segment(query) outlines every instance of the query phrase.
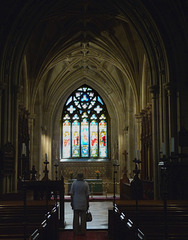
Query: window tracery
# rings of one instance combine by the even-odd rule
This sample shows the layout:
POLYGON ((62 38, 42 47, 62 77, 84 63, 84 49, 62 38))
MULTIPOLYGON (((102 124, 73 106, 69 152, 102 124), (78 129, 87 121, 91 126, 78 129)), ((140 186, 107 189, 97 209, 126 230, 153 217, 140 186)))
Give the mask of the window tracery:
POLYGON ((100 158, 104 159, 108 158, 108 116, 107 112, 106 107, 102 99, 96 91, 86 85, 84 85, 72 93, 67 100, 64 107, 62 117, 62 159, 93 158, 100 158))

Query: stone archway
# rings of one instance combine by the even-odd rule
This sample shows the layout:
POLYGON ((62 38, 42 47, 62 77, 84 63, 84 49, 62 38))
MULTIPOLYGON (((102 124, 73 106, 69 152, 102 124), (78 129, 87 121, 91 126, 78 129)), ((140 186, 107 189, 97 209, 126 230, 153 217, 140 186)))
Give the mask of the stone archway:
MULTIPOLYGON (((30 123, 32 145, 31 150, 31 164, 37 164, 41 175, 44 153, 48 151, 50 166, 50 174, 53 175, 53 158, 54 154, 52 150, 53 140, 58 143, 58 134, 56 130, 59 123, 60 111, 68 93, 82 82, 89 82, 97 91, 103 95, 112 118, 113 130, 111 134, 113 141, 111 145, 118 143, 118 151, 117 156, 120 162, 120 174, 125 166, 123 152, 127 149, 129 153, 127 165, 130 175, 133 168, 132 160, 134 156, 135 149, 140 149, 140 143, 134 139, 140 139, 140 133, 136 127, 135 114, 139 114, 145 107, 147 103, 152 103, 153 108, 152 113, 156 120, 157 108, 160 104, 156 96, 152 99, 152 95, 146 86, 148 85, 152 88, 157 85, 159 89, 161 82, 164 82, 164 74, 167 74, 165 82, 168 78, 167 63, 162 40, 154 23, 143 5, 138 1, 132 3, 128 2, 116 2, 106 1, 92 5, 85 2, 81 6, 71 5, 66 5, 60 2, 43 6, 42 3, 31 7, 29 0, 17 18, 14 26, 11 31, 3 61, 6 71, 2 73, 2 78, 9 86, 16 85, 18 91, 12 98, 9 93, 6 97, 11 101, 12 106, 17 106, 19 100, 23 105, 27 102, 27 107, 33 119, 30 123), (21 19, 25 20, 15 35, 15 31, 20 24, 21 19), (11 55, 13 62, 9 61, 11 55), (30 9, 30 13, 24 11, 30 9), (43 11, 38 11, 42 7, 43 11)), ((154 167, 158 158, 159 139, 158 134, 162 135, 159 120, 153 123, 153 155, 154 167)), ((17 126, 14 122, 15 138, 17 126)), ((157 183, 157 172, 153 180, 157 183)))

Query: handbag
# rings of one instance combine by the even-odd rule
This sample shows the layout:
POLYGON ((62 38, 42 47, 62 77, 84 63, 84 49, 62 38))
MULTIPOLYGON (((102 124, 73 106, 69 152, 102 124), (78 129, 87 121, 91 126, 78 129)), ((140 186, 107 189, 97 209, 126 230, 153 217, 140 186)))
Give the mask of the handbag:
POLYGON ((90 211, 88 209, 86 212, 86 222, 91 222, 92 220, 92 215, 90 211))

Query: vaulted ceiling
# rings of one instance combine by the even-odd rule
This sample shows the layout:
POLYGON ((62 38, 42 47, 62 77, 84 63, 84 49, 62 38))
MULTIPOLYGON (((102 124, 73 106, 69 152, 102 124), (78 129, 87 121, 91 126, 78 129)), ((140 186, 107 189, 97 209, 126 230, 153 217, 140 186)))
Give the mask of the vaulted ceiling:
MULTIPOLYGON (((25 47, 25 52, 27 75, 32 102, 34 101, 38 90, 40 86, 44 89, 44 109, 49 110, 50 103, 53 106, 64 97, 71 93, 66 89, 74 90, 82 83, 88 83, 101 93, 105 92, 108 96, 114 93, 119 100, 125 99, 126 89, 131 87, 135 95, 139 94, 139 89, 142 76, 144 57, 147 55, 143 40, 140 35, 140 30, 136 30, 136 11, 133 5, 127 2, 124 6, 120 6, 112 1, 81 1, 55 1, 36 7, 26 20, 31 23, 30 35, 28 32, 28 41, 25 47), (67 93, 64 94, 65 88, 67 93)), ((25 9, 29 8, 28 4, 25 9)))

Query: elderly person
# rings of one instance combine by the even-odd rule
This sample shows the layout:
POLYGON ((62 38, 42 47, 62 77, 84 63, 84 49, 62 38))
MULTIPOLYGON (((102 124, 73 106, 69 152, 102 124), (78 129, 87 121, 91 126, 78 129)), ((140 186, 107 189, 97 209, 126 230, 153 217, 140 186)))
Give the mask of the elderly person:
POLYGON ((86 233, 86 211, 88 210, 89 206, 89 186, 87 182, 84 179, 83 173, 78 173, 77 178, 72 184, 70 192, 71 198, 71 206, 74 211, 73 222, 73 231, 75 235, 85 235, 86 233))

